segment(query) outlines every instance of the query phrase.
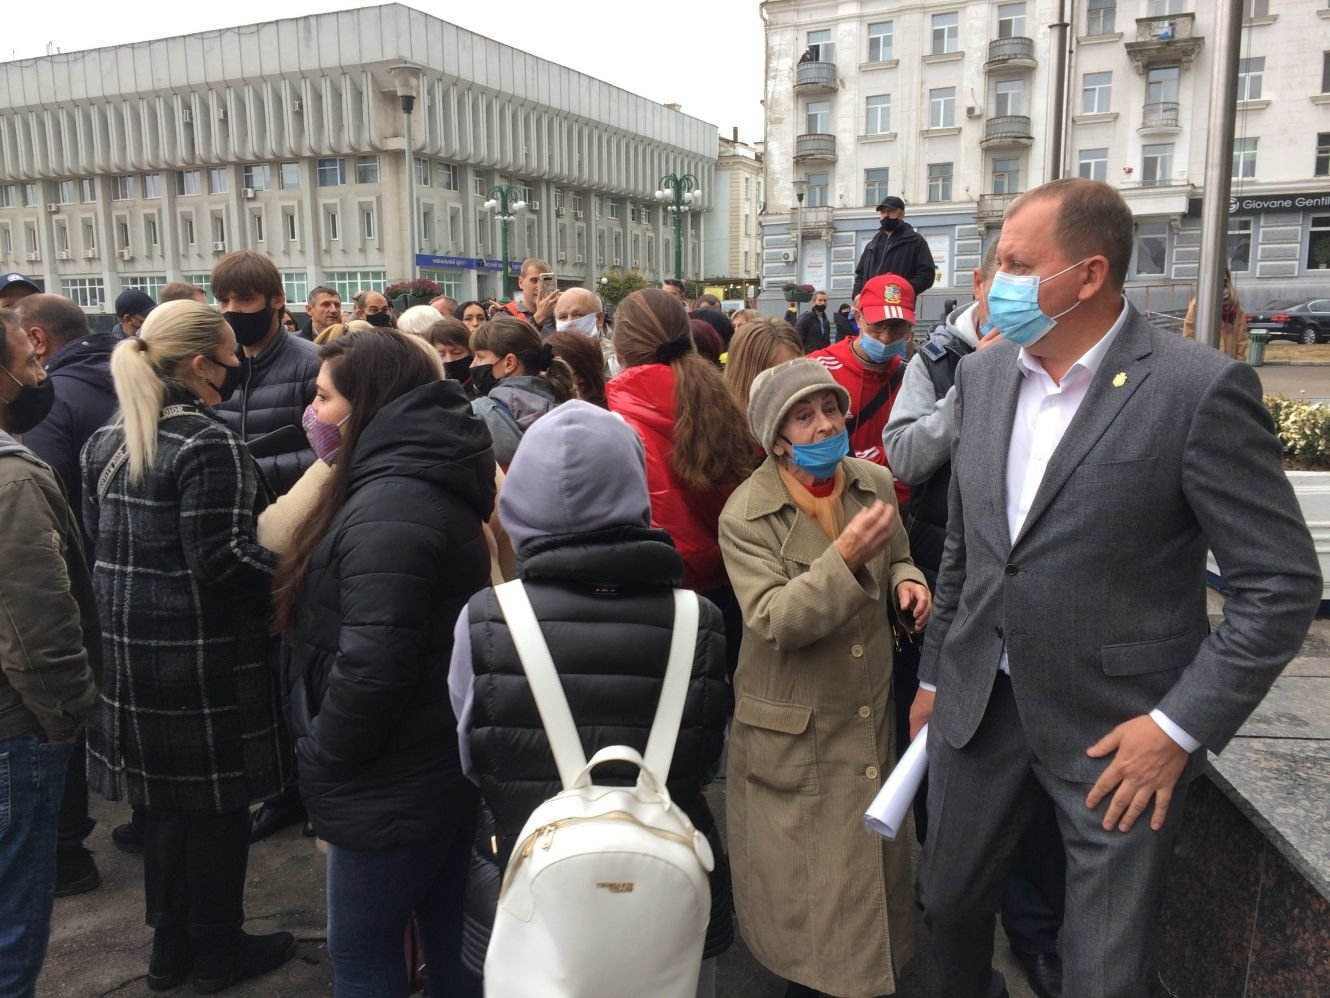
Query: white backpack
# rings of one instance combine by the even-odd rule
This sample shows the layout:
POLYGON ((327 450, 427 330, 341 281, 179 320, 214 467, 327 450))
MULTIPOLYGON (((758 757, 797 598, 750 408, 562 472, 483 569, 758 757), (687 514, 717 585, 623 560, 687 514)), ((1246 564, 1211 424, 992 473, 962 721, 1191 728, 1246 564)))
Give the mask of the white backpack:
POLYGON ((693 661, 699 615, 698 599, 693 592, 675 591, 675 618, 667 670, 644 757, 630 746, 605 746, 588 762, 553 661, 522 583, 515 580, 494 589, 540 713, 564 790, 538 807, 526 822, 505 873, 485 963, 484 980, 486 998, 621 998, 628 993, 661 998, 694 998, 711 907, 709 873, 715 865, 711 846, 681 809, 673 805, 665 786, 681 722, 693 661), (591 783, 591 770, 608 761, 629 762, 639 769, 635 787, 608 787, 591 783))

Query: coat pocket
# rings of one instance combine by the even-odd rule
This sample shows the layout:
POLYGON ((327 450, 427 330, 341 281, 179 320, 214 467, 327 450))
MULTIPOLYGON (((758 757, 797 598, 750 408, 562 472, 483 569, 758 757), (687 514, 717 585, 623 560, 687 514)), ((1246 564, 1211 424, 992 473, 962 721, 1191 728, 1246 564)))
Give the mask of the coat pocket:
POLYGON ((780 792, 809 794, 818 792, 818 773, 815 729, 812 707, 769 700, 746 694, 740 697, 736 706, 735 722, 743 727, 740 735, 745 741, 747 766, 746 779, 780 792))
POLYGON ((1100 652, 1101 664, 1105 674, 1111 676, 1125 676, 1142 675, 1184 668, 1192 661, 1203 637, 1193 634, 1183 633, 1159 639, 1101 646, 1100 652))

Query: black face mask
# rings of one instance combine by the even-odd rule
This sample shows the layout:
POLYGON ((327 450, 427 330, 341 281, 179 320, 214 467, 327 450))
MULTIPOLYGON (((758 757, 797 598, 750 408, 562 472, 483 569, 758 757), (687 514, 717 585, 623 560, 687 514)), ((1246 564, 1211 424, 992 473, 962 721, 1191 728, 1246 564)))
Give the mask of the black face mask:
POLYGON ((44 420, 51 410, 55 397, 53 381, 48 378, 36 386, 23 385, 4 367, 5 372, 13 382, 21 387, 16 398, 4 404, 8 412, 9 420, 8 431, 20 435, 34 428, 44 420))
POLYGON ((392 326, 392 316, 386 311, 366 315, 366 321, 373 326, 377 328, 387 328, 392 326))
POLYGON ((901 221, 901 219, 889 217, 885 217, 880 220, 880 225, 883 230, 890 232, 897 228, 901 221))
POLYGON ((494 376, 493 369, 494 365, 475 366, 470 368, 471 387, 481 396, 487 396, 496 385, 498 381, 494 376))
POLYGON ((446 378, 464 383, 471 377, 471 357, 466 357, 458 360, 444 362, 443 367, 446 378))
POLYGON ((269 333, 272 327, 274 312, 270 305, 255 313, 226 312, 223 316, 234 332, 237 342, 242 346, 252 346, 263 340, 269 333))
POLYGON ((824 304, 813 305, 813 311, 820 313, 824 313, 826 309, 826 305, 824 304))
POLYGON ((212 361, 216 366, 221 367, 224 373, 221 383, 217 385, 210 380, 205 380, 206 384, 219 394, 221 402, 227 402, 234 394, 242 380, 242 365, 230 366, 220 364, 216 361, 212 361))

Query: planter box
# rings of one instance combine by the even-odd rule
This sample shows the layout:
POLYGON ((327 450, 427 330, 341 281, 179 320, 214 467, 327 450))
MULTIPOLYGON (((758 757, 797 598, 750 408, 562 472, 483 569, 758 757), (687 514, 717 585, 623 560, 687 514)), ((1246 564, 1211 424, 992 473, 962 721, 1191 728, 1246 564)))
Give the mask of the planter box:
POLYGON ((401 295, 393 298, 391 301, 395 314, 399 316, 409 308, 418 305, 428 305, 432 298, 431 296, 413 296, 401 295))
POLYGON ((788 290, 783 292, 786 302, 795 302, 804 303, 811 302, 813 296, 813 292, 795 291, 788 290))
MULTIPOLYGON (((1323 600, 1330 600, 1330 471, 1285 471, 1293 486, 1299 505, 1312 536, 1323 578, 1323 600)), ((1207 570, 1218 577, 1219 570, 1212 554, 1207 557, 1207 570)))

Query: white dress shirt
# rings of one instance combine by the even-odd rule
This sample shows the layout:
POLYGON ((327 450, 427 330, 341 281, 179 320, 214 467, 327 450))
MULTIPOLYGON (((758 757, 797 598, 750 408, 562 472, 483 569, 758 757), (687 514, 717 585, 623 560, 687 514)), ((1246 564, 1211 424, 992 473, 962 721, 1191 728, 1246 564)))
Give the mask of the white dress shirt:
MULTIPOLYGON (((1006 463, 1006 512, 1010 536, 1013 542, 1020 533, 1049 463, 1085 397, 1107 353, 1126 320, 1128 309, 1124 298, 1122 310, 1112 326, 1066 373, 1059 384, 1044 369, 1041 361, 1022 348, 1017 357, 1018 368, 1023 375, 1006 463)), ((1149 715, 1169 736, 1189 753, 1199 748, 1199 743, 1156 708, 1149 715)), ((1011 670, 1005 644, 997 668, 1008 674, 1011 670)), ((932 691, 929 684, 921 683, 920 688, 932 691)))

